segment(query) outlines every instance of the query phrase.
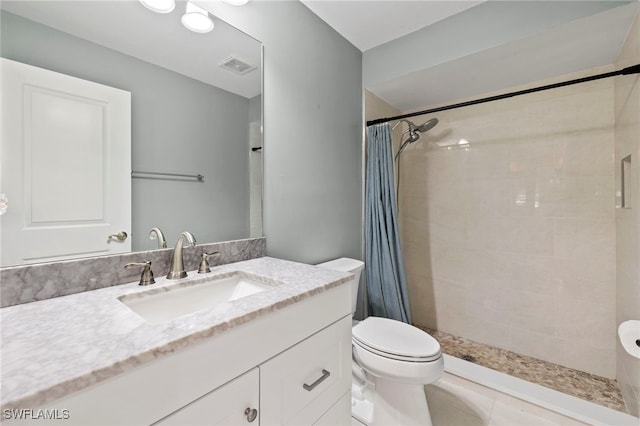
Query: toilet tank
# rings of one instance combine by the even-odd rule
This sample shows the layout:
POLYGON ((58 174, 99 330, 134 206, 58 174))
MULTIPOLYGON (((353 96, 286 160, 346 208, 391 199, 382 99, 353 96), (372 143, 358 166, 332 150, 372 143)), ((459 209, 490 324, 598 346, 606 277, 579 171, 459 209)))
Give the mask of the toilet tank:
POLYGON ((364 268, 364 262, 356 259, 346 258, 341 258, 318 264, 316 266, 339 271, 355 273, 355 277, 352 283, 352 317, 356 309, 358 290, 361 273, 364 268))

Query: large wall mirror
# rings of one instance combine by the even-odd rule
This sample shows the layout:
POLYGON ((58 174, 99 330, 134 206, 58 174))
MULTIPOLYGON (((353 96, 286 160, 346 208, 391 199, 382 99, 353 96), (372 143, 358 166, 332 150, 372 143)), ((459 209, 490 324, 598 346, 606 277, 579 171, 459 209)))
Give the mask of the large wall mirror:
POLYGON ((6 266, 159 248, 157 233, 150 230, 160 228, 171 248, 182 231, 192 232, 199 244, 262 236, 262 43, 209 14, 215 25, 210 33, 194 33, 180 23, 187 3, 179 0, 171 14, 153 13, 137 1, 1 1, 2 110, 3 127, 0 192, 7 198, 7 210, 0 218, 1 266, 6 266), (116 139, 126 140, 127 116, 130 164, 107 169, 116 139), (94 84, 97 92, 84 95, 48 87, 48 81, 67 83, 74 85, 94 84), (130 210, 118 214, 130 217, 130 225, 114 225, 111 210, 127 204, 108 197, 119 195, 130 200, 130 210), (26 81, 19 68, 24 65, 28 73, 53 72, 51 79, 26 81), (129 106, 120 109, 110 97, 101 98, 103 88, 129 106), (125 127, 111 130, 114 118, 119 116, 125 127), (9 91, 13 73, 22 83, 9 91), (67 125, 60 131, 58 120, 63 115, 67 125), (66 228, 73 229, 72 236, 57 232, 66 228), (93 235, 77 233, 95 227, 93 235), (116 185, 111 176, 120 175, 116 185), (96 240, 93 246, 85 244, 88 240, 96 240))

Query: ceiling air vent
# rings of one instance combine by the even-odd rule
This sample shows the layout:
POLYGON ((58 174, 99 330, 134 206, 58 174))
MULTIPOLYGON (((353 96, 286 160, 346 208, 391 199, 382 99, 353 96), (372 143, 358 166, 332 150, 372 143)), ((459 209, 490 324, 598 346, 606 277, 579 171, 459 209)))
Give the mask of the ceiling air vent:
POLYGON ((238 74, 243 75, 248 73, 258 68, 254 65, 249 64, 233 56, 230 56, 220 63, 219 65, 223 68, 238 74))

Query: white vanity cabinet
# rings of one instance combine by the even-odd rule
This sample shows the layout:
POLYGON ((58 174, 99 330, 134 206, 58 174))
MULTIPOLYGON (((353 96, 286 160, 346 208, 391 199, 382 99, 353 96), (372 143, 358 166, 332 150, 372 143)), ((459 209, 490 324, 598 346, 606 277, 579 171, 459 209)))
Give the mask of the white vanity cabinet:
MULTIPOLYGON (((339 400, 351 387, 351 317, 342 320, 326 328, 260 366, 261 425, 312 425, 339 400)), ((346 412, 347 416, 341 424, 350 424, 350 408, 346 412)))
POLYGON ((350 404, 345 411, 339 404, 334 413, 331 408, 345 395, 346 388, 350 403, 351 357, 343 354, 349 353, 351 335, 350 318, 344 318, 308 338, 259 366, 171 414, 153 425, 164 426, 211 425, 308 425, 315 424, 326 413, 333 425, 350 424, 350 404))
MULTIPOLYGON (((182 348, 101 382, 82 389, 41 408, 52 410, 67 410, 70 419, 50 421, 58 425, 164 425, 240 424, 247 425, 313 424, 350 425, 351 348, 351 319, 350 282, 320 291, 274 311, 253 313, 254 318, 209 337, 199 338, 197 343, 185 344, 182 348), (251 410, 256 410, 254 419, 251 410)), ((30 423, 41 425, 48 421, 38 420, 30 423)), ((28 424, 19 422, 6 424, 28 424)))

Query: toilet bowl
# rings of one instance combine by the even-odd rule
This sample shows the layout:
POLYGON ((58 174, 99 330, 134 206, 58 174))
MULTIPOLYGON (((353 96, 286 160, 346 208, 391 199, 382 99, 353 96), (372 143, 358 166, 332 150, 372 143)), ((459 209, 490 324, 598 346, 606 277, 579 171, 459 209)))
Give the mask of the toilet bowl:
MULTIPOLYGON (((385 318, 369 317, 362 321, 355 322, 352 331, 352 351, 353 357, 352 374, 352 416, 359 422, 366 425, 432 425, 424 390, 424 386, 439 379, 444 371, 444 363, 438 342, 422 330, 402 322, 385 318)), ((360 274, 365 264, 355 259, 342 258, 317 265, 325 268, 355 273, 355 278, 352 284, 352 315, 355 310, 360 274)))

